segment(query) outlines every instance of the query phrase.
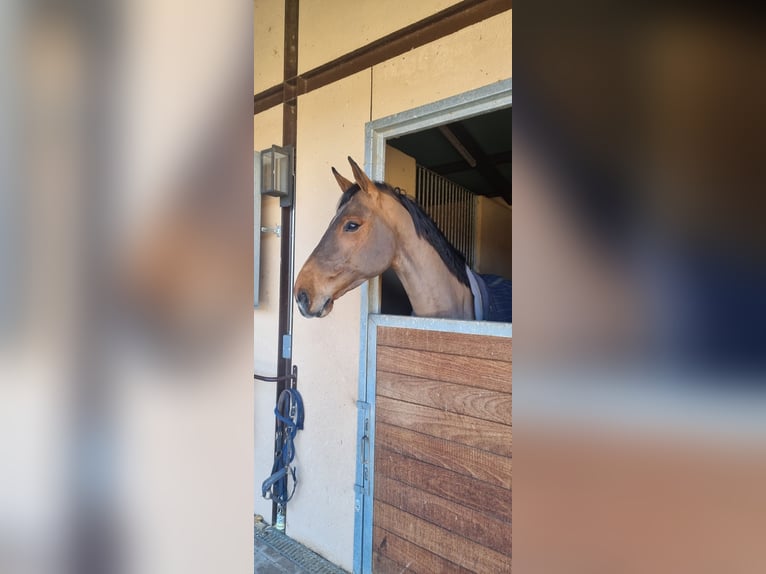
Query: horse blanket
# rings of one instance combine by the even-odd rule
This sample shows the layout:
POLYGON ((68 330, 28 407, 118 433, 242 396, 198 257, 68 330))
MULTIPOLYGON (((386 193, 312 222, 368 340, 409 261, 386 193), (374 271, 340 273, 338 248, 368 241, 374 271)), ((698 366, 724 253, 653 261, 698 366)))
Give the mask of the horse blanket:
POLYGON ((474 272, 468 268, 468 275, 471 288, 474 298, 474 312, 476 320, 481 320, 499 322, 512 322, 512 282, 500 276, 487 274, 481 275, 474 272))

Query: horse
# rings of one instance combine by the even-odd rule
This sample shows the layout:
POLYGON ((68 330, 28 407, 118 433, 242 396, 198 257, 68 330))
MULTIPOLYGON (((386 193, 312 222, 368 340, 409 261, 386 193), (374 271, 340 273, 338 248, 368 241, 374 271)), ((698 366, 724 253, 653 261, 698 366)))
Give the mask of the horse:
POLYGON ((417 203, 400 190, 384 182, 373 182, 352 158, 348 157, 356 182, 347 181, 333 166, 332 172, 342 192, 335 214, 322 238, 302 267, 295 282, 293 294, 300 313, 307 318, 328 316, 335 301, 346 293, 390 268, 397 274, 409 298, 414 316, 471 320, 489 320, 511 322, 511 282, 498 276, 481 276, 469 268, 463 255, 452 246, 435 224, 417 203))

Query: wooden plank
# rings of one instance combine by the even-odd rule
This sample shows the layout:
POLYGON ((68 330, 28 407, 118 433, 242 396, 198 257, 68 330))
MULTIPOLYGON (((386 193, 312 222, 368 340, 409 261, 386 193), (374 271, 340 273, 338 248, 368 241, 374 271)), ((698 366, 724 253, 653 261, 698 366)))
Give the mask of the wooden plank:
POLYGON ((376 380, 376 394, 405 401, 508 425, 511 425, 512 401, 511 394, 452 383, 448 383, 381 371, 376 380))
POLYGON ((511 556, 511 524, 497 519, 449 500, 439 497, 422 489, 408 485, 384 476, 378 476, 374 488, 375 499, 423 519, 444 529, 501 553, 511 556))
POLYGON ((507 556, 459 536, 446 530, 380 501, 374 501, 373 521, 378 526, 395 534, 406 540, 415 541, 422 547, 448 560, 475 572, 511 573, 511 557, 507 556))
POLYGON ((376 399, 376 420, 385 423, 463 444, 503 456, 511 456, 512 444, 512 426, 443 411, 379 396, 376 399))
POLYGON ((382 371, 471 386, 502 392, 512 392, 512 364, 508 362, 436 353, 428 351, 395 348, 379 345, 377 351, 377 372, 382 371))
POLYGON ((508 489, 512 487, 512 459, 460 444, 376 421, 376 445, 406 456, 431 464, 508 489))
POLYGON ((389 327, 377 327, 377 344, 391 347, 412 349, 509 362, 512 362, 512 339, 501 337, 412 329, 389 327))
POLYGON ((510 490, 405 456, 376 445, 374 462, 375 480, 382 476, 391 478, 463 505, 496 517, 502 521, 510 523, 512 512, 512 499, 510 490))
POLYGON ((403 572, 419 574, 472 574, 472 572, 386 530, 376 526, 373 529, 373 573, 378 574, 385 574, 386 568, 393 564, 400 565, 395 574, 399 574, 403 572), (378 567, 379 559, 381 566, 380 570, 378 567))
POLYGON ((405 572, 414 572, 414 570, 395 561, 387 557, 386 555, 373 551, 372 558, 373 556, 372 569, 373 574, 401 574, 405 572))

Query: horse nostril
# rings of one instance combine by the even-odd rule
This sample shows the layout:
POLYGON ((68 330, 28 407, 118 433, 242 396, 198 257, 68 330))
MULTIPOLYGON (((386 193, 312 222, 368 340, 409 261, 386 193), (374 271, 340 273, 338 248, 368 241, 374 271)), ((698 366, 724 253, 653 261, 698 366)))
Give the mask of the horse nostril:
POLYGON ((296 299, 299 306, 305 309, 309 309, 309 299, 308 295, 305 290, 300 290, 297 295, 296 299))

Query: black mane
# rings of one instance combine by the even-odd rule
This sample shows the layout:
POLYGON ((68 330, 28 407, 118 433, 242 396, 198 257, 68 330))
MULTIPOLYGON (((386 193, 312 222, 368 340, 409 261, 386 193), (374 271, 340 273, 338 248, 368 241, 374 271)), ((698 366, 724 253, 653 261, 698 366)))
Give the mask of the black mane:
MULTIPOLYGON (((406 195, 398 188, 394 188, 383 182, 374 182, 379 190, 395 197, 411 216, 417 235, 430 243, 437 252, 451 273, 462 283, 470 287, 469 281, 466 269, 466 262, 464 257, 447 239, 438 227, 417 202, 406 195)), ((356 193, 360 191, 360 186, 356 183, 343 193, 338 205, 338 209, 350 201, 356 193)))

